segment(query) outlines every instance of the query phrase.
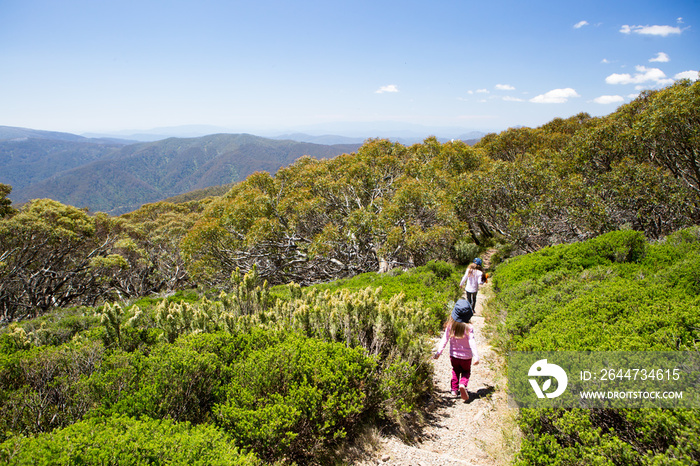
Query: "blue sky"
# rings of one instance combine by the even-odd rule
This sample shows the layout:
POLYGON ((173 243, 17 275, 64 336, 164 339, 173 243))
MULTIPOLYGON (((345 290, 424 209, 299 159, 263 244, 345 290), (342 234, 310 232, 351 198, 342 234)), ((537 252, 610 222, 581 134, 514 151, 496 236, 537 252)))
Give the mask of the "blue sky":
POLYGON ((331 1, 217 0, 176 1, 140 0, 0 0, 0 125, 78 133, 138 130, 181 125, 213 125, 239 132, 265 133, 360 121, 381 127, 395 121, 401 124, 461 128, 465 130, 498 131, 517 125, 536 127, 558 117, 568 117, 584 111, 596 116, 609 114, 643 90, 663 87, 684 76, 696 76, 700 66, 700 0, 629 1, 625 0, 550 1, 532 0, 331 1))

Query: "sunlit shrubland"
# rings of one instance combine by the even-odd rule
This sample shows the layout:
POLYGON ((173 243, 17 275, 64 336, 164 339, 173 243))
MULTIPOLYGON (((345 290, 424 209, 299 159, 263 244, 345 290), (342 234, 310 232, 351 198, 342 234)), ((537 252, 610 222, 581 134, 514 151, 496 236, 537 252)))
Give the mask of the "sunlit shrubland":
MULTIPOLYGON (((585 242, 545 248, 535 253, 511 259, 499 267, 494 277, 497 294, 496 306, 506 318, 498 346, 505 351, 697 351, 700 340, 700 233, 697 226, 671 235, 660 242, 648 243, 641 233, 633 231, 613 232, 585 242)), ((700 460, 700 449, 695 441, 700 435, 700 418, 697 410, 677 409, 535 410, 523 409, 519 421, 525 436, 517 464, 606 464, 694 464, 700 460)))

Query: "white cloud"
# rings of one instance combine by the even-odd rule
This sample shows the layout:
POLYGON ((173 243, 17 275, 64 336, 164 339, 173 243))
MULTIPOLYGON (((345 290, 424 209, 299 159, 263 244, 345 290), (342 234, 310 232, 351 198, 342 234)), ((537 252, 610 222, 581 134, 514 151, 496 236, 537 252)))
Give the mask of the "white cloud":
POLYGON ((574 89, 570 88, 565 88, 563 89, 555 89, 548 92, 544 94, 539 95, 531 99, 530 98, 530 102, 539 103, 566 103, 569 98, 580 97, 578 93, 574 89))
POLYGON ((654 83, 660 85, 672 84, 673 80, 667 78, 664 72, 657 68, 647 68, 643 66, 637 66, 636 69, 637 73, 633 76, 627 73, 622 74, 614 73, 606 78, 606 83, 611 84, 633 84, 654 83))
POLYGON ((670 60, 669 56, 665 53, 661 52, 659 52, 655 58, 649 59, 649 62, 659 62, 663 63, 671 61, 670 60))
POLYGON ((500 90, 507 90, 507 91, 511 90, 515 90, 515 87, 512 86, 507 84, 497 84, 495 87, 495 89, 500 90))
POLYGON ((698 81, 696 80, 700 79, 699 72, 695 70, 691 70, 683 72, 674 75, 674 79, 678 80, 683 79, 689 79, 693 81, 698 81))
POLYGON ((588 25, 590 24, 586 21, 584 20, 579 22, 573 26, 576 29, 578 29, 588 25))
POLYGON ((606 104, 619 103, 624 101, 624 97, 617 95, 605 95, 598 97, 593 100, 595 103, 602 104, 606 104))
POLYGON ((635 34, 660 36, 665 37, 672 34, 681 34, 681 28, 672 26, 661 25, 645 26, 637 26, 623 25, 619 32, 626 34, 635 33, 635 34))
POLYGON ((383 93, 395 93, 399 92, 398 88, 396 85, 392 84, 391 85, 383 86, 378 89, 378 90, 374 92, 379 94, 383 93))
POLYGON ((505 96, 501 99, 504 101, 515 102, 523 102, 524 100, 522 99, 510 96, 505 96))
POLYGON ((486 89, 479 89, 474 92, 479 93, 483 93, 487 94, 490 92, 486 89))

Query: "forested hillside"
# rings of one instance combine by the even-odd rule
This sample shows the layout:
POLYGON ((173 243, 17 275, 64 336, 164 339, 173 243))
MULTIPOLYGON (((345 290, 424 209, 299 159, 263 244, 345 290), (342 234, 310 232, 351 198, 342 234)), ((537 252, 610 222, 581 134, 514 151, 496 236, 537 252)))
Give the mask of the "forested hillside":
MULTIPOLYGON (((99 160, 122 146, 121 144, 97 144, 93 142, 40 138, 24 138, 20 139, 0 140, 0 164, 1 182, 11 185, 16 190, 22 190, 62 172, 99 160)), ((16 192, 14 197, 19 203, 28 200, 17 196, 16 192)))
POLYGON ((273 173, 282 166, 287 166, 303 155, 319 158, 331 158, 339 154, 355 150, 360 144, 338 145, 325 145, 268 139, 245 134, 221 134, 189 139, 173 138, 148 143, 128 144, 98 139, 89 139, 64 133, 44 132, 7 127, 0 135, 0 154, 0 182, 13 186, 12 200, 17 204, 39 198, 49 198, 74 206, 116 215, 135 210, 144 204, 183 194, 192 191, 241 181, 251 173, 261 170, 273 173))
MULTIPOLYGON (((371 139, 356 151, 325 160, 304 157, 272 174, 256 171, 223 194, 180 202, 158 202, 117 217, 87 212, 54 200, 34 200, 18 209, 9 202, 12 187, 0 184, 0 311, 5 326, 0 335, 0 386, 4 438, 0 458, 19 464, 33 455, 108 463, 122 453, 184 464, 192 458, 168 445, 188 437, 191 450, 236 461, 325 463, 364 425, 384 425, 398 429, 420 421, 420 401, 432 390, 426 339, 437 333, 458 293, 459 268, 486 248, 495 248, 496 301, 506 323, 495 343, 503 349, 619 349, 623 337, 632 349, 694 349, 698 339, 697 227, 700 217, 700 82, 682 81, 659 91, 648 91, 610 115, 596 119, 584 113, 533 128, 518 128, 487 136, 474 146, 431 138, 411 146, 371 139), (106 434, 97 445, 86 440, 95 429, 123 440, 108 448, 106 434), (159 438, 136 452, 128 438, 159 438), (657 312, 642 319, 629 310, 646 304, 657 312), (595 307, 587 306, 589 293, 597 295, 595 307), (607 331, 587 333, 595 323, 607 331)), ((520 423, 527 434, 519 459, 525 464, 570 464, 582 457, 594 464, 689 464, 699 460, 697 411, 523 412, 520 423)))

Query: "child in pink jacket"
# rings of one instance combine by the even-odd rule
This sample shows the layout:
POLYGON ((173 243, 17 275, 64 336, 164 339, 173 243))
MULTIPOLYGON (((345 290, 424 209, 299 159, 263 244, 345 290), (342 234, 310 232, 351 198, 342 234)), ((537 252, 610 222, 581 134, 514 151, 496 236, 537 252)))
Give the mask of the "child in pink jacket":
POLYGON ((474 313, 469 301, 460 298, 455 305, 450 318, 445 327, 445 331, 437 347, 433 358, 438 359, 449 341, 450 345, 450 361, 452 366, 451 391, 454 396, 460 395, 463 401, 469 401, 467 387, 471 373, 471 365, 478 365, 479 361, 473 326, 469 322, 474 313))

